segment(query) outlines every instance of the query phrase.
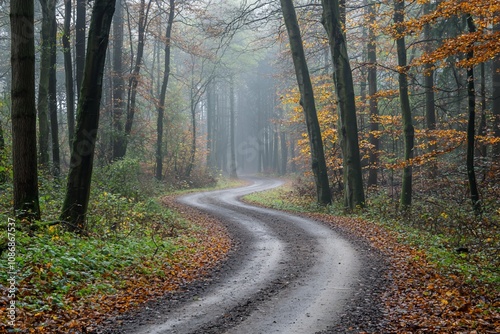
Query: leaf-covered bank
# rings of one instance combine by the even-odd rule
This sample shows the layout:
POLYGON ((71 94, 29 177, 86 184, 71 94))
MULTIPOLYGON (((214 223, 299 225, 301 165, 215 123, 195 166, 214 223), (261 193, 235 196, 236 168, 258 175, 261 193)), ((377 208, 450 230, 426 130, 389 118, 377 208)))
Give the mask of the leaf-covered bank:
MULTIPOLYGON (((60 224, 52 225, 33 231, 25 228, 22 221, 16 222, 15 241, 15 294, 16 318, 15 327, 9 326, 8 311, 10 280, 9 251, 2 252, 0 259, 0 332, 47 333, 89 332, 98 326, 103 320, 138 306, 146 301, 176 290, 193 280, 201 277, 227 253, 231 246, 227 233, 214 219, 197 213, 176 203, 174 196, 161 197, 162 185, 143 181, 140 173, 126 177, 128 172, 138 167, 137 162, 126 160, 113 165, 113 170, 99 170, 94 181, 94 193, 89 216, 89 232, 83 237, 70 233, 60 224)), ((57 183, 42 179, 42 203, 47 221, 55 217, 60 200, 57 183)), ((2 206, 8 207, 8 190, 2 193, 2 206)), ((7 230, 3 227, 0 237, 5 239, 7 230)), ((7 215, 3 215, 2 221, 7 221, 7 215)))
POLYGON ((386 310, 386 333, 496 333, 500 331, 499 275, 494 266, 487 272, 485 258, 481 264, 477 263, 474 254, 460 253, 453 249, 447 249, 446 241, 438 236, 433 236, 426 232, 393 220, 384 223, 372 221, 362 217, 333 215, 333 208, 326 209, 317 207, 312 198, 302 197, 286 186, 273 191, 247 196, 246 200, 279 209, 299 212, 329 224, 334 228, 342 230, 364 240, 385 254, 390 264, 390 269, 387 274, 387 279, 392 283, 381 298, 386 310))

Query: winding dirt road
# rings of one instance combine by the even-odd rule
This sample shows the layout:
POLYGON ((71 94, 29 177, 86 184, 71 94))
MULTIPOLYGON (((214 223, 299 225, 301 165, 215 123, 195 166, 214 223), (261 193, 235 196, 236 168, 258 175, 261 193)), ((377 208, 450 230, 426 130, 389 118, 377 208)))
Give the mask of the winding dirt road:
POLYGON ((362 254, 349 242, 321 223, 278 211, 256 207, 241 202, 237 199, 244 195, 277 187, 282 181, 254 178, 251 185, 240 188, 192 194, 180 198, 181 202, 217 216, 226 223, 230 233, 239 241, 238 249, 231 257, 229 267, 220 273, 220 277, 198 294, 169 306, 168 312, 158 312, 152 321, 129 329, 128 333, 173 334, 202 333, 267 334, 271 333, 302 334, 321 332, 336 324, 348 300, 353 297, 362 267, 362 254))

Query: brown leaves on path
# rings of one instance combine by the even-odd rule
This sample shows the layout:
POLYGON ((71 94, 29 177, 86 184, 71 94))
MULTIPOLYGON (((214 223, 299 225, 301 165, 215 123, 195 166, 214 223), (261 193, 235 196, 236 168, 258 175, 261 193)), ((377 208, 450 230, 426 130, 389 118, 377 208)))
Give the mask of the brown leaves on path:
POLYGON ((392 284, 381 298, 386 310, 387 320, 387 329, 383 333, 434 333, 477 334, 500 333, 500 297, 496 291, 479 282, 467 283, 465 279, 458 274, 444 274, 434 265, 428 261, 425 252, 398 242, 399 236, 395 233, 375 224, 362 219, 340 217, 315 213, 306 215, 329 224, 349 233, 368 241, 370 245, 378 249, 387 257, 390 267, 387 278, 392 284))

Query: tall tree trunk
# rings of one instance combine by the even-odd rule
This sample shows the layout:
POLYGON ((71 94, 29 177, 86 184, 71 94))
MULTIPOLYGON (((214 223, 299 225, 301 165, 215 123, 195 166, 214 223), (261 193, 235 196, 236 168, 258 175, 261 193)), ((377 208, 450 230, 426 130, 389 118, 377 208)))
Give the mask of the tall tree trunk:
POLYGON ((55 5, 54 8, 54 12, 51 18, 50 43, 50 65, 48 89, 48 106, 50 118, 50 129, 52 145, 52 174, 55 176, 59 176, 60 172, 60 162, 59 139, 59 126, 58 117, 57 94, 57 75, 56 71, 57 63, 57 24, 55 14, 55 5))
POLYGON ((125 157, 125 135, 123 127, 123 115, 125 111, 125 84, 123 76, 123 13, 122 0, 116 0, 116 8, 113 20, 113 102, 113 134, 112 139, 113 148, 112 159, 115 160, 125 157))
MULTIPOLYGON (((498 54, 493 58, 492 75, 492 98, 493 102, 492 106, 493 120, 492 129, 493 127, 493 133, 495 137, 500 138, 500 54, 498 54)), ((493 156, 499 159, 500 157, 500 141, 493 146, 493 156)), ((497 23, 494 27, 494 32, 500 32, 500 23, 497 23)))
POLYGON ((39 142, 39 163, 47 168, 49 161, 49 137, 50 133, 49 114, 49 88, 52 46, 51 45, 52 39, 51 35, 52 31, 53 20, 55 19, 55 0, 40 0, 43 16, 42 20, 41 37, 40 75, 39 77, 38 100, 38 104, 39 142))
POLYGON ((288 151, 286 136, 286 132, 284 131, 283 126, 281 126, 280 131, 280 136, 281 156, 281 165, 280 174, 284 176, 287 172, 288 151))
POLYGON ((100 106, 102 91, 104 68, 111 24, 115 6, 115 0, 95 0, 91 20, 88 37, 88 43, 84 75, 78 103, 78 111, 76 131, 71 154, 71 163, 67 183, 66 193, 61 215, 61 220, 68 222, 69 231, 84 232, 86 228, 86 216, 89 199, 96 139, 98 130, 100 106))
POLYGON ((319 204, 324 205, 330 204, 332 199, 329 184, 320 127, 315 106, 313 90, 305 57, 301 35, 294 7, 292 0, 280 0, 285 23, 287 29, 297 81, 301 97, 300 103, 304 110, 310 146, 312 163, 312 169, 315 181, 317 200, 319 204))
MULTIPOLYGON (((487 110, 486 87, 486 80, 485 67, 485 63, 480 63, 481 81, 481 88, 480 92, 481 98, 481 116, 479 126, 478 135, 484 137, 487 135, 487 110)), ((485 143, 481 143, 477 153, 483 158, 487 156, 487 146, 485 143)))
POLYGON ((327 32, 332 56, 335 88, 337 96, 337 104, 340 128, 339 134, 343 156, 344 201, 345 207, 352 210, 357 207, 363 207, 365 202, 359 146, 356 110, 354 88, 351 70, 347 51, 347 47, 341 17, 340 6, 338 0, 322 0, 323 10, 322 24, 327 32))
POLYGON ((279 135, 278 128, 277 124, 274 124, 273 128, 273 172, 277 174, 280 174, 279 155, 279 135))
MULTIPOLYGON (((4 166, 8 164, 7 158, 5 152, 5 140, 3 127, 2 120, 0 120, 0 166, 4 166)), ((7 170, 3 167, 0 171, 0 185, 3 185, 7 180, 7 170)))
POLYGON ((370 128, 369 141, 372 147, 369 153, 369 170, 367 184, 368 187, 377 185, 378 181, 379 155, 380 145, 380 141, 378 133, 379 129, 379 122, 378 118, 379 114, 378 109, 378 98, 376 95, 378 91, 377 84, 377 65, 376 42, 376 36, 374 24, 376 20, 374 3, 370 3, 367 7, 367 13, 369 17, 368 41, 367 50, 368 72, 368 88, 369 102, 370 128))
POLYGON ((295 160, 296 156, 295 147, 295 143, 296 139, 291 136, 290 137, 290 155, 291 155, 290 159, 291 163, 290 164, 290 168, 292 173, 296 173, 297 172, 297 168, 295 160))
POLYGON ((11 1, 10 8, 11 48, 11 71, 12 75, 11 86, 11 100, 12 106, 11 110, 12 130, 13 184, 13 206, 15 215, 20 218, 26 218, 32 220, 40 219, 40 212, 38 190, 36 137, 35 77, 34 16, 34 0, 25 0, 23 1, 11 1))
POLYGON ((85 60, 86 48, 85 44, 86 32, 86 8, 87 0, 76 0, 76 11, 75 34, 75 54, 76 70, 76 74, 77 96, 79 97, 81 89, 84 73, 85 60))
POLYGON ((164 72, 158 108, 157 131, 156 165, 155 178, 158 180, 162 180, 163 162, 163 153, 162 149, 163 141, 163 124, 166 92, 170 73, 170 64, 171 42, 171 34, 174 16, 175 14, 175 0, 170 0, 170 11, 168 19, 165 40, 164 72))
POLYGON ((230 80, 230 178, 237 178, 236 154, 235 143, 235 129, 236 125, 235 118, 235 107, 234 84, 234 77, 235 76, 231 75, 230 80))
MULTIPOLYGON (((467 154, 466 163, 470 194, 474 211, 477 215, 481 213, 481 206, 475 172, 474 168, 475 130, 475 109, 476 105, 474 75, 474 70, 472 66, 467 68, 467 82, 468 104, 468 113, 469 115, 467 127, 467 154)), ((467 15, 467 23, 469 32, 474 33, 476 30, 475 24, 471 15, 467 15)), ((471 45, 471 49, 467 54, 467 60, 472 59, 474 55, 471 45)))
POLYGON ((206 95, 207 101, 207 166, 210 170, 216 167, 215 151, 215 138, 214 134, 215 118, 215 111, 216 113, 214 97, 215 93, 215 81, 216 80, 212 79, 208 82, 207 87, 206 95))
POLYGON ((189 178, 194 167, 195 162, 196 148, 196 136, 197 132, 196 119, 196 110, 197 106, 196 99, 196 90, 193 77, 194 75, 194 66, 191 71, 191 76, 190 99, 190 104, 191 126, 191 143, 189 159, 188 165, 186 169, 184 177, 189 178))
POLYGON ((399 92, 403 125, 404 141, 404 153, 405 167, 403 168, 402 185, 400 201, 400 205, 402 209, 406 209, 411 206, 412 198, 412 170, 411 161, 413 157, 414 139, 414 128, 412 122, 411 108, 409 100, 407 70, 408 72, 406 48, 404 34, 404 15, 405 5, 404 0, 394 0, 394 22, 396 26, 396 30, 397 34, 396 39, 398 59, 399 83, 399 92))
MULTIPOLYGON (((427 130, 429 131, 429 135, 428 139, 430 142, 428 150, 431 154, 437 150, 436 139, 433 133, 436 129, 435 95, 434 90, 434 64, 430 63, 425 65, 424 77, 425 95, 425 110, 427 130)), ((429 54, 432 50, 432 44, 431 25, 427 23, 424 28, 424 38, 427 42, 425 48, 429 54)), ((435 159, 432 159, 429 169, 429 177, 433 179, 437 174, 437 164, 435 159)), ((431 11, 431 6, 430 2, 424 3, 424 14, 429 14, 431 11)))
MULTIPOLYGON (((127 110, 127 115, 125 125, 125 146, 122 152, 125 155, 128 143, 128 139, 131 133, 136 109, 136 105, 137 89, 139 81, 139 76, 142 64, 144 49, 146 27, 151 0, 149 1, 146 9, 145 0, 141 0, 139 16, 138 33, 138 42, 134 68, 130 77, 128 87, 127 110)), ((121 158, 119 155, 117 158, 121 158)))
POLYGON ((71 26, 72 0, 65 0, 65 6, 64 29, 62 39, 64 59, 65 75, 66 101, 68 132, 70 150, 72 148, 75 129, 75 102, 73 78, 73 65, 71 51, 71 26))

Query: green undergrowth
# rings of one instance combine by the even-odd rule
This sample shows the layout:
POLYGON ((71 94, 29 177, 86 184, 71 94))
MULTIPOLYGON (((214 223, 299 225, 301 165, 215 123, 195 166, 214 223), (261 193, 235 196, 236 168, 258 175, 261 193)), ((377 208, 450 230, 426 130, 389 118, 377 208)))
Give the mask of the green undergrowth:
MULTIPOLYGON (((400 242, 423 250, 426 254, 428 259, 444 274, 460 274, 468 282, 475 285, 485 284, 500 292, 500 264, 499 253, 500 238, 498 226, 492 222, 500 222, 500 212, 490 211, 489 215, 484 215, 479 222, 477 217, 461 207, 455 207, 442 203, 446 210, 433 210, 425 207, 424 202, 415 201, 412 210, 404 214, 397 210, 397 204, 387 196, 380 194, 369 194, 367 208, 347 215, 364 219, 374 224, 378 224, 396 234, 400 242)), ((281 187, 263 192, 251 194, 243 197, 247 201, 277 209, 295 212, 306 212, 322 213, 334 215, 346 215, 340 203, 336 202, 327 207, 318 206, 312 196, 300 194, 292 183, 288 183, 281 187)))
POLYGON ((197 188, 194 188, 187 186, 180 189, 170 189, 168 194, 175 195, 179 195, 188 194, 194 192, 210 191, 217 190, 232 188, 241 187, 239 186, 243 186, 248 183, 242 179, 228 178, 222 176, 218 174, 217 183, 197 188))
MULTIPOLYGON (((17 272, 16 283, 20 293, 16 297, 17 305, 27 311, 40 312, 55 308, 71 308, 69 296, 81 298, 97 294, 113 294, 123 285, 123 273, 127 271, 127 275, 162 275, 164 267, 168 265, 168 261, 182 245, 175 240, 154 240, 148 236, 142 237, 137 236, 121 237, 117 236, 104 238, 88 237, 77 237, 58 227, 50 227, 33 236, 20 232, 16 233, 16 268, 17 272)), ((6 261, 1 261, 0 268, 0 279, 3 285, 9 278, 9 270, 5 267, 6 261)))
MULTIPOLYGON (((66 231, 65 226, 58 224, 48 225, 34 231, 23 227, 24 221, 17 221, 15 225, 15 264, 17 293, 16 298, 17 306, 24 311, 37 313, 57 308, 64 309, 71 308, 72 296, 79 299, 99 294, 112 294, 124 285, 124 278, 136 275, 156 277, 162 276, 171 259, 181 262, 178 257, 187 244, 196 246, 196 241, 190 236, 191 232, 201 228, 181 218, 179 214, 163 206, 160 202, 162 196, 169 194, 167 186, 142 173, 138 160, 126 159, 105 167, 96 168, 93 179, 87 221, 88 228, 83 235, 76 235, 66 231)), ((40 178, 40 203, 43 222, 57 221, 64 195, 64 179, 57 179, 44 173, 40 178)), ((12 203, 12 190, 6 182, 0 192, 0 220, 6 224, 10 215, 12 203)), ((8 287, 11 269, 8 261, 9 251, 5 246, 0 256, 0 287, 8 287)), ((5 225, 0 232, 0 239, 6 241, 7 229, 5 225)), ((224 181, 217 187, 228 187, 231 181, 224 181)))

